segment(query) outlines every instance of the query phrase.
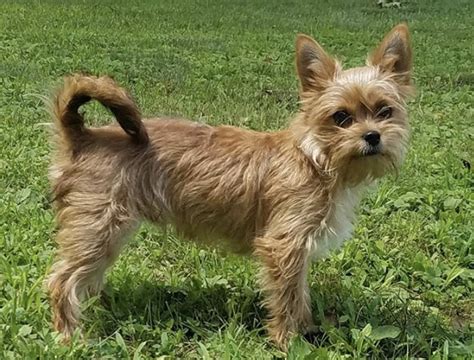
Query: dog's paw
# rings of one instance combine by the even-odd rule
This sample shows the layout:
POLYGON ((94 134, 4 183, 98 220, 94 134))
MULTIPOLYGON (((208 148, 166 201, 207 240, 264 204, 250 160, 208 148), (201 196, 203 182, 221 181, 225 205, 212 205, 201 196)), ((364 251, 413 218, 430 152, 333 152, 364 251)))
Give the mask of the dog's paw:
POLYGON ((312 344, 316 344, 319 338, 320 339, 322 335, 322 332, 319 327, 313 325, 305 331, 302 335, 304 339, 308 342, 312 344))

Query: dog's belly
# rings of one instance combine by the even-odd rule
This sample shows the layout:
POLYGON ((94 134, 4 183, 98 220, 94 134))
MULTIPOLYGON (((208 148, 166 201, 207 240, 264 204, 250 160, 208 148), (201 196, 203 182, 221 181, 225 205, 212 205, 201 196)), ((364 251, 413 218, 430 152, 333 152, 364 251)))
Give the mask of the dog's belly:
POLYGON ((357 207, 360 201, 362 189, 359 186, 358 188, 348 189, 342 191, 335 196, 332 208, 326 218, 322 221, 318 230, 311 234, 308 243, 311 256, 315 259, 319 259, 328 256, 330 252, 339 248, 344 242, 350 238, 353 230, 357 207))

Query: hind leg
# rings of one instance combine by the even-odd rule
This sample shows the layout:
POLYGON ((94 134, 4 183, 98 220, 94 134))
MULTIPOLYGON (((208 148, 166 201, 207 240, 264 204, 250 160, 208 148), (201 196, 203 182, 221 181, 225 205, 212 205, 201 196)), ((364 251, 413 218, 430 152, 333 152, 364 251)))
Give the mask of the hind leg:
POLYGON ((53 266, 47 283, 49 290, 53 314, 53 324, 56 330, 64 335, 66 340, 69 339, 78 325, 80 317, 80 302, 83 297, 91 293, 98 293, 102 287, 105 270, 112 264, 117 257, 127 237, 137 227, 138 222, 130 217, 124 209, 110 204, 104 206, 102 204, 96 207, 90 206, 69 206, 60 210, 58 214, 58 220, 60 227, 57 237, 57 241, 59 245, 59 259, 53 266))

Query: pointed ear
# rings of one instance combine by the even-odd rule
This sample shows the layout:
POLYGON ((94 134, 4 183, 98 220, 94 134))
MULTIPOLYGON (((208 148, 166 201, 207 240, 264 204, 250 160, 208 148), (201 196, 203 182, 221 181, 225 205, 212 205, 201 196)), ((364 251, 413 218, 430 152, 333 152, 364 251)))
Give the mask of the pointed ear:
POLYGON ((369 56, 368 61, 369 65, 378 66, 385 72, 395 74, 396 76, 396 81, 403 85, 408 85, 411 83, 412 57, 412 51, 410 41, 409 31, 406 24, 402 23, 394 27, 385 37, 381 43, 373 53, 369 56))
POLYGON ((329 80, 333 79, 336 69, 336 61, 327 54, 319 44, 310 37, 299 33, 296 40, 296 66, 301 86, 301 92, 318 91, 324 88, 329 80))

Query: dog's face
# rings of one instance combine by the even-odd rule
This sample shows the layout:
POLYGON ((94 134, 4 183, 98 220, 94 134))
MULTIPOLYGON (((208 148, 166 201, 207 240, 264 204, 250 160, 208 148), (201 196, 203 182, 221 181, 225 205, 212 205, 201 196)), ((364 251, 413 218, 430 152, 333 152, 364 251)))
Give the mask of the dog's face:
POLYGON ((411 90, 411 72, 412 58, 408 30, 405 25, 398 25, 385 38, 379 46, 368 58, 367 66, 345 70, 312 39, 303 35, 298 36, 296 63, 301 85, 300 147, 316 161, 323 162, 327 168, 342 172, 344 180, 355 184, 365 180, 378 178, 388 171, 397 169, 403 160, 408 141, 409 129, 405 101, 411 90))

